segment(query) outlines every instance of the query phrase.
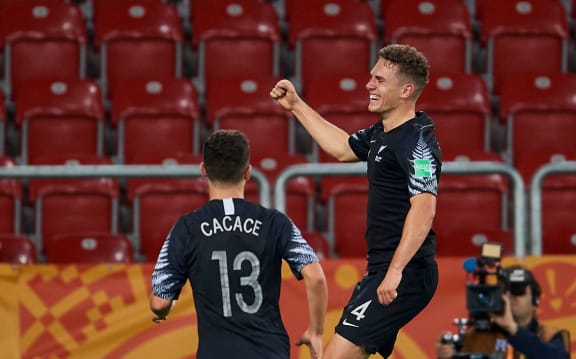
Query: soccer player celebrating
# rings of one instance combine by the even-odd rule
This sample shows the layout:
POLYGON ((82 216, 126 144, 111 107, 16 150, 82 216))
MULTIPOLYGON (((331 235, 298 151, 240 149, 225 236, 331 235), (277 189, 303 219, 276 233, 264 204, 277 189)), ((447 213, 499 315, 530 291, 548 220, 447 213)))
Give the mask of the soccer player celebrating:
POLYGON ((386 358, 391 354, 399 330, 425 308, 437 289, 438 273, 435 257, 435 235, 431 227, 435 213, 441 162, 440 149, 435 135, 433 122, 425 113, 416 111, 416 101, 427 83, 429 66, 425 57, 412 46, 395 44, 383 47, 367 81, 367 110, 378 115, 380 120, 351 135, 326 120, 299 97, 289 80, 280 80, 270 92, 271 97, 293 114, 324 151, 343 162, 366 161, 369 186, 367 214, 367 228, 365 236, 368 250, 367 274, 355 289, 335 330, 336 333, 325 349, 324 359, 361 359, 377 352, 386 358))

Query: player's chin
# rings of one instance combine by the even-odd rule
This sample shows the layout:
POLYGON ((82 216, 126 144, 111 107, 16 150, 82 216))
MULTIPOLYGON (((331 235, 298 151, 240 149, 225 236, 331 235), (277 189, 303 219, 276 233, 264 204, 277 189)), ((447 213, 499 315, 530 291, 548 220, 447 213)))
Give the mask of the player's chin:
POLYGON ((370 102, 367 107, 368 111, 372 113, 378 114, 382 112, 380 107, 379 104, 371 102, 370 102))

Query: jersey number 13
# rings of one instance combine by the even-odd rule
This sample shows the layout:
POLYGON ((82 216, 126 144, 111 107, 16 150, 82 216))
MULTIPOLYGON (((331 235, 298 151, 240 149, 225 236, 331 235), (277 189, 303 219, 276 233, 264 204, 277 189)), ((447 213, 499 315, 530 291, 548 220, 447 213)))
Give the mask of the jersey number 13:
MULTIPOLYGON (((254 293, 254 302, 249 304, 244 300, 244 296, 240 293, 234 293, 235 300, 238 306, 243 312, 251 314, 256 313, 261 307, 263 300, 262 288, 259 282, 257 281, 260 273, 260 262, 258 258, 254 253, 248 251, 244 251, 237 254, 233 260, 232 269, 236 271, 241 270, 243 262, 249 262, 251 270, 248 275, 239 277, 240 282, 240 286, 250 287, 254 293)), ((211 259, 219 262, 220 280, 222 293, 223 313, 224 317, 231 317, 232 315, 229 270, 226 251, 213 251, 211 259)))

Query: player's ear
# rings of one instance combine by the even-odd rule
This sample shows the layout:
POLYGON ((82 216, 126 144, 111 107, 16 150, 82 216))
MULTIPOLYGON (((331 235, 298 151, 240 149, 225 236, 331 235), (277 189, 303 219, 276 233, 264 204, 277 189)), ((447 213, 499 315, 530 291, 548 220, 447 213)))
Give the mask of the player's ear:
POLYGON ((411 83, 406 83, 408 84, 404 84, 402 88, 401 96, 403 99, 407 99, 411 97, 414 93, 415 89, 415 85, 411 83))
POLYGON ((200 168, 201 170, 202 176, 207 177, 207 174, 203 160, 200 164, 200 168))
POLYGON ((250 165, 248 165, 245 171, 245 173, 244 177, 245 181, 248 181, 250 179, 251 175, 252 166, 250 165))

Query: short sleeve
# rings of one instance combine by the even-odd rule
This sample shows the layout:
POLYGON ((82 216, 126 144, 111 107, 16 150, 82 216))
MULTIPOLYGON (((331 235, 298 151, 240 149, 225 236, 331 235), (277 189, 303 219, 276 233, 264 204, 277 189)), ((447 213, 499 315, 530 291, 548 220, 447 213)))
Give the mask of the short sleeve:
POLYGON ((372 136, 373 127, 368 128, 360 130, 350 136, 348 140, 349 145, 352 150, 358 158, 359 160, 363 161, 367 161, 368 155, 370 148, 370 140, 372 136))
POLYGON ((282 241, 284 245, 283 257, 289 265, 293 273, 298 280, 302 279, 301 270, 307 265, 314 262, 320 262, 314 250, 302 236, 301 232, 293 222, 287 218, 286 219, 285 226, 286 230, 281 231, 283 236, 282 241))
POLYGON ((169 300, 174 300, 178 298, 181 290, 188 278, 187 263, 187 256, 186 243, 188 243, 189 234, 183 219, 181 218, 173 227, 164 242, 162 247, 152 274, 152 290, 153 294, 161 298, 169 300))
POLYGON ((398 159, 401 165, 404 169, 409 179, 408 184, 408 189, 411 196, 423 193, 430 193, 436 195, 438 194, 438 182, 440 167, 439 159, 435 155, 434 150, 431 145, 420 132, 419 138, 415 145, 411 148, 409 153, 400 155, 402 157, 398 159))

